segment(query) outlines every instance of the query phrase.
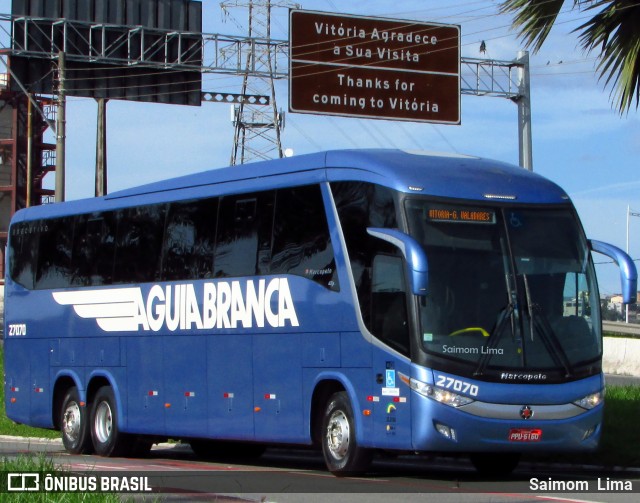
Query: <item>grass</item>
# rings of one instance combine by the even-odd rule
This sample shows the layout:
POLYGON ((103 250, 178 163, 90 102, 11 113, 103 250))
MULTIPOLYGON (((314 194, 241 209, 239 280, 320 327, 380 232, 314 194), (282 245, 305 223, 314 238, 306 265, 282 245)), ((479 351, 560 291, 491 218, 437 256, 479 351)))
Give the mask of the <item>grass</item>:
POLYGON ((603 431, 601 440, 600 451, 593 461, 598 461, 602 464, 610 466, 640 467, 640 452, 637 448, 640 444, 640 430, 637 426, 637 419, 640 414, 640 386, 607 386, 605 404, 605 413, 603 431))
MULTIPOLYGON (((54 501, 60 503, 78 503, 82 502, 99 503, 119 503, 124 500, 115 493, 96 493, 86 492, 66 493, 62 492, 50 493, 43 491, 17 492, 7 492, 3 486, 8 477, 2 477, 0 483, 0 491, 3 503, 48 503, 54 501)), ((35 472, 40 474, 55 473, 59 474, 65 471, 55 466, 52 459, 43 454, 37 455, 24 455, 13 459, 4 458, 0 465, 0 471, 4 473, 35 472)), ((134 501, 130 497, 128 501, 134 501)))

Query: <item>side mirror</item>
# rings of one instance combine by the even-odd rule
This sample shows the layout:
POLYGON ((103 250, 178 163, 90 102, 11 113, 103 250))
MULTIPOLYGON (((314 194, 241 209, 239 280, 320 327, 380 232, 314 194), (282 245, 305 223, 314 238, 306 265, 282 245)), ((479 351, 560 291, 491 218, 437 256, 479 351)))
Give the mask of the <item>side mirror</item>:
POLYGON ((404 256, 408 269, 412 293, 416 295, 426 296, 428 292, 428 264, 426 255, 421 245, 412 237, 398 230, 385 228, 367 228, 368 234, 392 244, 398 248, 404 256))
POLYGON ((637 302, 637 270, 632 258, 629 255, 619 248, 610 244, 594 240, 589 241, 592 251, 608 256, 618 265, 620 272, 621 285, 622 291, 623 303, 630 304, 637 302))

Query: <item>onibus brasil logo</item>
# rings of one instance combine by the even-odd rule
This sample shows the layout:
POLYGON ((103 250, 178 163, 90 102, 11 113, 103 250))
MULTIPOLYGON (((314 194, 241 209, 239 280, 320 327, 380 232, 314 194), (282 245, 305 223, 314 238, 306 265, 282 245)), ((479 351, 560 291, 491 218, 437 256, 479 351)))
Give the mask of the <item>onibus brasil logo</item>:
POLYGON ((274 278, 269 280, 263 279, 258 280, 205 282, 197 287, 193 284, 152 285, 145 299, 141 287, 78 290, 52 293, 54 300, 61 305, 72 305, 76 314, 82 318, 95 319, 101 329, 108 332, 129 331, 159 331, 164 329, 170 331, 195 329, 202 330, 244 327, 248 328, 269 326, 275 328, 289 326, 298 327, 299 323, 287 278, 274 278))

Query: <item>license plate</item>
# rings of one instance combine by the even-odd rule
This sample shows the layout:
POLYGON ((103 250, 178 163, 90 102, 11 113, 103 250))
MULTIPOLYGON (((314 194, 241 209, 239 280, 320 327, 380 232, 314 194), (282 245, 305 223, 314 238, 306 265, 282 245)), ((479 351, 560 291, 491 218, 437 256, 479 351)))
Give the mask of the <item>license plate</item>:
POLYGON ((508 438, 510 442, 536 442, 541 441, 542 437, 542 429, 516 429, 514 428, 509 431, 509 436, 508 438))

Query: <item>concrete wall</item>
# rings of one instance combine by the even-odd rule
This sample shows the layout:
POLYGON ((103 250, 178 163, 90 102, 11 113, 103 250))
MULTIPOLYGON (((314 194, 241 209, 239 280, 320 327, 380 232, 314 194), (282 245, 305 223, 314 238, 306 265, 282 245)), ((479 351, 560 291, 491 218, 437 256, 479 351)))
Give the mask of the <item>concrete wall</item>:
POLYGON ((636 339, 613 337, 604 337, 603 360, 603 364, 604 372, 608 374, 624 375, 640 377, 640 339, 636 339))

